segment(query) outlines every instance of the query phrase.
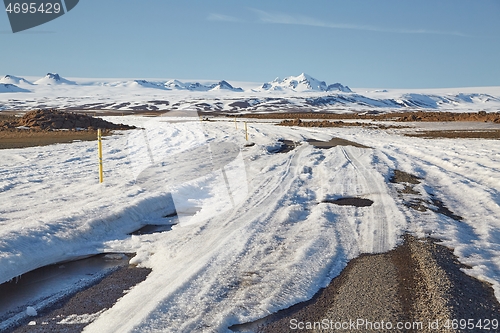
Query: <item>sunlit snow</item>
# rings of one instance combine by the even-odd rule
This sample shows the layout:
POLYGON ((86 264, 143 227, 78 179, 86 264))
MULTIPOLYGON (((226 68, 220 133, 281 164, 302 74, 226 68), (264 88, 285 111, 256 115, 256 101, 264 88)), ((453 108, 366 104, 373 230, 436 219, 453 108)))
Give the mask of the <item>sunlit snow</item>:
POLYGON ((107 137, 104 142, 105 183, 98 184, 96 143, 85 142, 0 151, 2 201, 0 205, 0 279, 6 281, 37 267, 93 253, 136 252, 131 263, 153 268, 151 274, 87 327, 84 332, 227 331, 227 326, 256 319, 309 298, 342 270, 348 261, 362 253, 384 252, 394 247, 404 231, 437 237, 453 248, 461 261, 474 267, 467 272, 493 283, 496 293, 500 296, 500 208, 498 204, 500 146, 493 140, 442 139, 430 140, 405 137, 389 131, 362 128, 316 129, 278 127, 268 123, 249 123, 250 140, 256 144, 247 148, 241 124, 237 131, 233 121, 200 122, 197 118, 187 118, 180 122, 167 117, 147 118, 130 116, 109 118, 114 121, 134 124, 143 128, 107 137), (156 187, 137 183, 143 157, 136 154, 146 143, 160 164, 185 151, 212 142, 230 142, 239 147, 241 161, 227 169, 225 183, 223 174, 205 170, 203 164, 167 166, 168 173, 155 175, 156 187), (420 176, 424 185, 464 220, 459 222, 431 211, 423 213, 404 207, 388 180, 395 168, 420 176), (370 199, 375 203, 369 207, 338 206, 319 202, 329 196, 355 196, 370 199), (327 150, 314 148, 305 139, 329 140, 333 136, 351 140, 372 148, 339 146, 327 150), (139 236, 127 234, 145 224, 173 223, 177 223, 171 231, 139 236), (297 148, 286 154, 271 154, 279 138, 302 142, 297 148), (167 219, 176 209, 185 210, 187 220, 167 219), (146 142, 135 141, 146 132, 146 142), (180 177, 181 182, 172 182, 171 177, 180 177))

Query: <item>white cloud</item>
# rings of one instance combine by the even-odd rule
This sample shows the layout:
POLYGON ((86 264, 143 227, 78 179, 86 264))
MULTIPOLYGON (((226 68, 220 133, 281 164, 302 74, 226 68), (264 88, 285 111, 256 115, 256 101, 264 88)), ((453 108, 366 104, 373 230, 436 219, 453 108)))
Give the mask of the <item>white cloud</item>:
POLYGON ((212 21, 232 22, 240 22, 241 20, 235 17, 230 16, 221 14, 213 13, 212 13, 208 15, 207 20, 212 21))
POLYGON ((347 24, 327 22, 314 18, 301 15, 292 15, 281 13, 271 13, 257 9, 250 9, 257 14, 261 22, 274 24, 278 24, 301 25, 337 29, 356 30, 380 32, 408 34, 424 34, 447 35, 465 37, 470 37, 472 36, 460 32, 440 31, 421 29, 391 29, 374 26, 365 25, 347 24))

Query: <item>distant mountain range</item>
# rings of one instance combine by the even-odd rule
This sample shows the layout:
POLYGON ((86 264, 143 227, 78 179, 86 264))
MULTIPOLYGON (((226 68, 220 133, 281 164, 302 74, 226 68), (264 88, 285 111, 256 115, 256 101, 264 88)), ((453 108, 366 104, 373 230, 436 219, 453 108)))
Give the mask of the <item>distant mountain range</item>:
POLYGON ((253 88, 242 89, 222 80, 215 83, 183 82, 179 80, 158 81, 140 80, 131 80, 117 81, 100 79, 92 80, 81 79, 75 82, 64 78, 55 73, 49 73, 44 77, 31 82, 21 77, 6 75, 0 79, 0 110, 31 109, 53 107, 71 110, 183 110, 246 112, 266 112, 276 110, 285 112, 308 111, 328 112, 334 110, 348 110, 385 112, 389 110, 416 109, 479 111, 484 110, 498 112, 500 108, 500 88, 485 90, 493 93, 483 93, 480 87, 478 92, 466 88, 464 93, 456 89, 450 90, 429 90, 426 94, 400 90, 376 90, 359 93, 340 83, 328 84, 303 73, 297 76, 292 76, 267 82, 253 88), (11 93, 30 93, 29 98, 22 94, 17 98, 12 98, 11 93), (3 94, 6 98, 1 100, 3 94))
MULTIPOLYGON (((249 90, 254 92, 275 91, 306 92, 327 92, 331 91, 351 93, 352 92, 350 88, 339 83, 327 85, 324 81, 320 81, 304 73, 297 76, 291 76, 282 80, 276 79, 271 82, 264 83, 260 87, 249 90)), ((231 84, 224 80, 211 84, 202 84, 198 82, 182 82, 178 80, 160 81, 134 80, 130 81, 113 82, 101 84, 107 86, 134 87, 140 87, 164 90, 210 91, 216 91, 221 90, 239 92, 245 92, 242 88, 232 86, 231 84)), ((55 73, 48 73, 46 76, 32 83, 23 78, 10 75, 6 75, 0 79, 0 83, 16 85, 77 85, 77 83, 66 79, 55 73)))

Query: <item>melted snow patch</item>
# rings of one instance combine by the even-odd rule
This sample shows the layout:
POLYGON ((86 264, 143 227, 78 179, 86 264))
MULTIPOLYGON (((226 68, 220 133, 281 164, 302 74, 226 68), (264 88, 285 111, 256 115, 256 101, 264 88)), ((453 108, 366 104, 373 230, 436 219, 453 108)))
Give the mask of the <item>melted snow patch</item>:
POLYGON ((106 309, 104 309, 100 311, 92 314, 79 314, 81 315, 74 314, 70 315, 64 319, 58 322, 57 324, 71 325, 80 324, 87 324, 92 322, 100 316, 106 309))

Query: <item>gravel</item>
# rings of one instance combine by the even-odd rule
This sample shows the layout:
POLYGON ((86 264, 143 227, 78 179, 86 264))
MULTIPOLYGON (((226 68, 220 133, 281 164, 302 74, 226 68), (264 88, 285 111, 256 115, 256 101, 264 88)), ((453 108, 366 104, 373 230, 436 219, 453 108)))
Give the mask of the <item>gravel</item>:
POLYGON ((451 250, 441 245, 434 239, 418 239, 410 235, 405 235, 403 244, 391 251, 383 254, 364 255, 352 260, 340 275, 332 281, 330 285, 316 294, 312 300, 294 306, 265 318, 251 325, 237 325, 232 328, 239 333, 250 329, 259 332, 271 332, 275 333, 296 331, 295 327, 301 323, 307 328, 308 322, 313 328, 316 321, 316 328, 303 331, 314 332, 333 332, 335 323, 349 323, 364 320, 363 325, 351 330, 362 332, 473 332, 474 330, 456 330, 444 328, 445 323, 451 325, 452 320, 473 319, 476 324, 479 319, 500 319, 500 305, 490 285, 467 275, 461 270, 467 268, 460 264, 451 250), (397 322, 413 327, 400 330, 396 329, 397 322), (387 323, 393 324, 393 329, 387 329, 387 323), (328 323, 322 328, 318 323, 328 323), (383 322, 385 326, 379 326, 383 322))

